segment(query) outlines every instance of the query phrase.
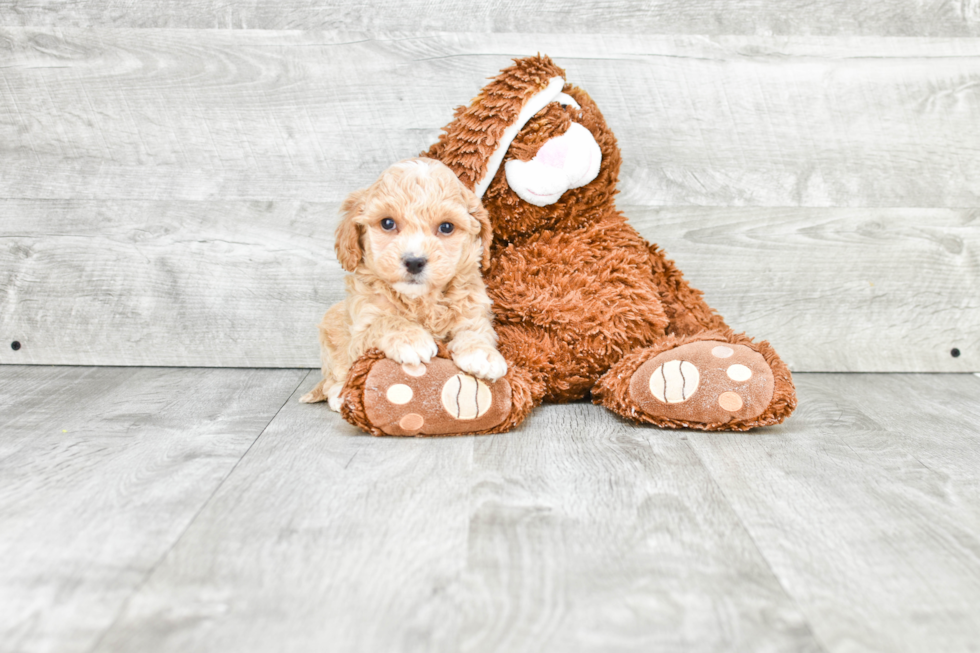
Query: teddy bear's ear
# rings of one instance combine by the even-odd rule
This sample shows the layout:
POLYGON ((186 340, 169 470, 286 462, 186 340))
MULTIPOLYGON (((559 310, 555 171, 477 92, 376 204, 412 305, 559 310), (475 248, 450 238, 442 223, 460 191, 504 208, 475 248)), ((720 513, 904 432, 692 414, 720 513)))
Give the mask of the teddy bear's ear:
POLYGON ((466 202, 468 212, 480 223, 479 236, 482 245, 481 264, 481 268, 484 272, 489 269, 490 261, 490 248, 493 237, 493 231, 487 210, 483 207, 482 203, 475 193, 463 186, 461 191, 466 202))
POLYGON ((340 208, 341 220, 336 232, 335 243, 335 248, 338 260, 345 271, 352 272, 356 269, 363 257, 363 247, 361 243, 361 236, 360 227, 354 222, 354 218, 361 213, 363 206, 363 198, 366 191, 362 189, 352 193, 345 199, 340 208))
POLYGON ((453 170, 466 187, 474 191, 478 198, 482 198, 498 170, 511 143, 523 126, 538 112, 562 93, 565 73, 546 56, 537 56, 514 60, 514 65, 503 70, 485 86, 468 107, 458 107, 452 122, 445 127, 439 141, 422 155, 440 160, 453 170))

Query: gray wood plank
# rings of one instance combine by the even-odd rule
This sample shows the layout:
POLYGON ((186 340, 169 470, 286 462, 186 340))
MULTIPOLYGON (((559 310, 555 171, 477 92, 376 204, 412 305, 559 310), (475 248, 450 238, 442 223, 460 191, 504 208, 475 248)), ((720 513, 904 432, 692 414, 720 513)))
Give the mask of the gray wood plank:
POLYGON ((362 437, 327 410, 292 402, 285 407, 132 601, 95 651, 331 650, 336 651, 635 651, 822 650, 680 434, 633 427, 589 404, 541 408, 519 432, 486 438, 384 439, 362 437))
MULTIPOLYGON (((297 391, 206 508, 94 651, 128 650, 233 651, 320 650, 396 651, 407 648, 447 650, 442 643, 454 640, 457 579, 464 569, 468 532, 468 490, 471 484, 473 439, 380 439, 364 434, 321 405, 299 404, 297 391)), ((313 377, 304 383, 304 392, 313 386, 313 377)))
POLYGON ((190 370, 0 366, 0 560, 0 651, 88 651, 114 619, 127 599, 177 539, 308 372, 304 370, 190 370))
POLYGON ((691 208, 649 209, 627 206, 626 211, 641 234, 664 247, 693 285, 703 290, 707 301, 735 328, 771 342, 794 371, 964 372, 980 370, 980 217, 979 210, 893 209, 739 209, 691 208))
POLYGON ((980 604, 980 485, 976 471, 980 466, 980 380, 971 375, 807 375, 798 377, 800 408, 784 428, 747 437, 727 434, 691 434, 688 439, 744 523, 787 591, 796 599, 821 642, 833 651, 976 651, 980 633, 976 606, 980 604))
POLYGON ((685 434, 631 425, 595 406, 581 403, 538 408, 521 432, 480 439, 475 442, 473 506, 470 524, 468 609, 459 649, 480 651, 823 651, 793 601, 786 594, 687 443, 685 434))
POLYGON ((0 26, 138 27, 386 30, 431 31, 666 34, 670 33, 816 35, 973 36, 980 34, 980 6, 972 0, 941 0, 937 2, 898 0, 884 4, 870 0, 773 0, 763 3, 748 3, 735 0, 690 0, 686 2, 625 0, 597 3, 577 3, 566 0, 500 0, 476 6, 454 0, 399 2, 368 0, 356 3, 306 0, 253 0, 230 3, 218 0, 158 0, 136 3, 131 0, 102 0, 98 2, 0 0, 0 26))
MULTIPOLYGON (((342 272, 332 251, 337 204, 308 202, 0 201, 0 339, 0 363, 314 367, 320 363, 315 328, 325 308, 343 297, 342 272), (23 345, 16 352, 9 347, 14 339, 23 345)), ((642 235, 660 244, 733 327, 771 341, 794 371, 976 371, 980 365, 980 212, 972 210, 918 209, 822 209, 656 208, 628 206, 623 208, 642 235)))
POLYGON ((293 202, 166 202, 0 201, 0 287, 7 292, 0 294, 0 363, 89 364, 272 367, 314 367, 320 365, 316 327, 325 309, 343 297, 342 271, 332 251, 337 205, 293 202), (9 346, 14 339, 22 344, 16 352, 9 346))
POLYGON ((980 74, 980 39, 639 35, 447 34, 226 30, 5 28, 0 31, 0 143, 0 198, 340 200, 351 190, 367 183, 392 161, 413 155, 434 141, 456 105, 466 103, 511 57, 546 52, 568 69, 569 79, 592 93, 617 134, 624 153, 622 201, 642 205, 970 207, 980 206, 980 132, 974 128, 980 105, 975 80, 980 74))

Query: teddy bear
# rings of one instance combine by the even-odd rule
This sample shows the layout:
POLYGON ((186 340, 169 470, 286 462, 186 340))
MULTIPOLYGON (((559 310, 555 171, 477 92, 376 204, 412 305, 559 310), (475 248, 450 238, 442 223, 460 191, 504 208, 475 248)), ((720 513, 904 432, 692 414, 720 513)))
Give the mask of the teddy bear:
POLYGON ((742 431, 783 422, 797 406, 790 370, 768 343, 735 333, 688 282, 659 247, 644 240, 614 204, 621 158, 616 139, 594 101, 584 90, 566 82, 566 72, 545 55, 517 59, 491 80, 468 106, 459 106, 438 141, 421 155, 444 162, 481 199, 491 223, 490 264, 484 278, 493 307, 499 350, 509 364, 506 376, 492 383, 464 374, 452 362, 445 349, 424 368, 401 366, 373 350, 354 363, 341 396, 341 412, 346 420, 376 435, 414 436, 495 433, 512 430, 541 402, 568 402, 587 398, 629 420, 669 428, 742 431), (391 391, 406 385, 412 392, 391 391))

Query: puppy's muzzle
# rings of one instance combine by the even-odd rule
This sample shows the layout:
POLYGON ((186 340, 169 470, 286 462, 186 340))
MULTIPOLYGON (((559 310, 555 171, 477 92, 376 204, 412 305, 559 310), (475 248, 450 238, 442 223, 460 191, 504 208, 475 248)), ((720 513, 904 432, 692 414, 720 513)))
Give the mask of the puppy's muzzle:
POLYGON ((406 256, 402 258, 403 264, 408 272, 413 275, 418 275, 423 271, 427 263, 427 258, 423 257, 406 256))

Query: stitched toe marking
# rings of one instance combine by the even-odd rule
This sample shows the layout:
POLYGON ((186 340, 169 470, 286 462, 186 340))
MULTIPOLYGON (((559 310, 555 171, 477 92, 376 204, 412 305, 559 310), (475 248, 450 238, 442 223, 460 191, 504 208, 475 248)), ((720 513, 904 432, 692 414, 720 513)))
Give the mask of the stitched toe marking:
POLYGON ((413 391, 409 386, 402 384, 395 384, 388 388, 386 393, 386 397, 391 404, 401 405, 406 404, 411 401, 414 395, 413 391))
POLYGON ((460 420, 472 420, 485 414, 492 404, 492 394, 486 383, 467 374, 456 374, 447 381, 443 388, 441 396, 443 406, 448 414, 460 420))
POLYGON ((404 373, 410 376, 415 377, 420 377, 426 375, 426 365, 419 363, 421 364, 404 364, 401 366, 404 373))
POLYGON ((752 373, 751 369, 744 365, 738 364, 734 364, 727 368, 727 374, 729 378, 737 382, 746 381, 752 377, 752 373))
POLYGON ((743 405, 743 401, 739 395, 733 392, 724 392, 719 397, 718 402, 721 407, 727 411, 731 412, 735 412, 741 409, 743 405))
POLYGON ((416 431, 422 428, 424 424, 424 418, 420 415, 416 413, 409 413, 402 417, 399 422, 399 426, 406 431, 416 431))
POLYGON ((651 376, 649 382, 651 393, 660 401, 666 403, 681 403, 691 398, 697 390, 699 384, 700 374, 697 367, 688 361, 674 360, 665 363, 657 368, 651 376))

